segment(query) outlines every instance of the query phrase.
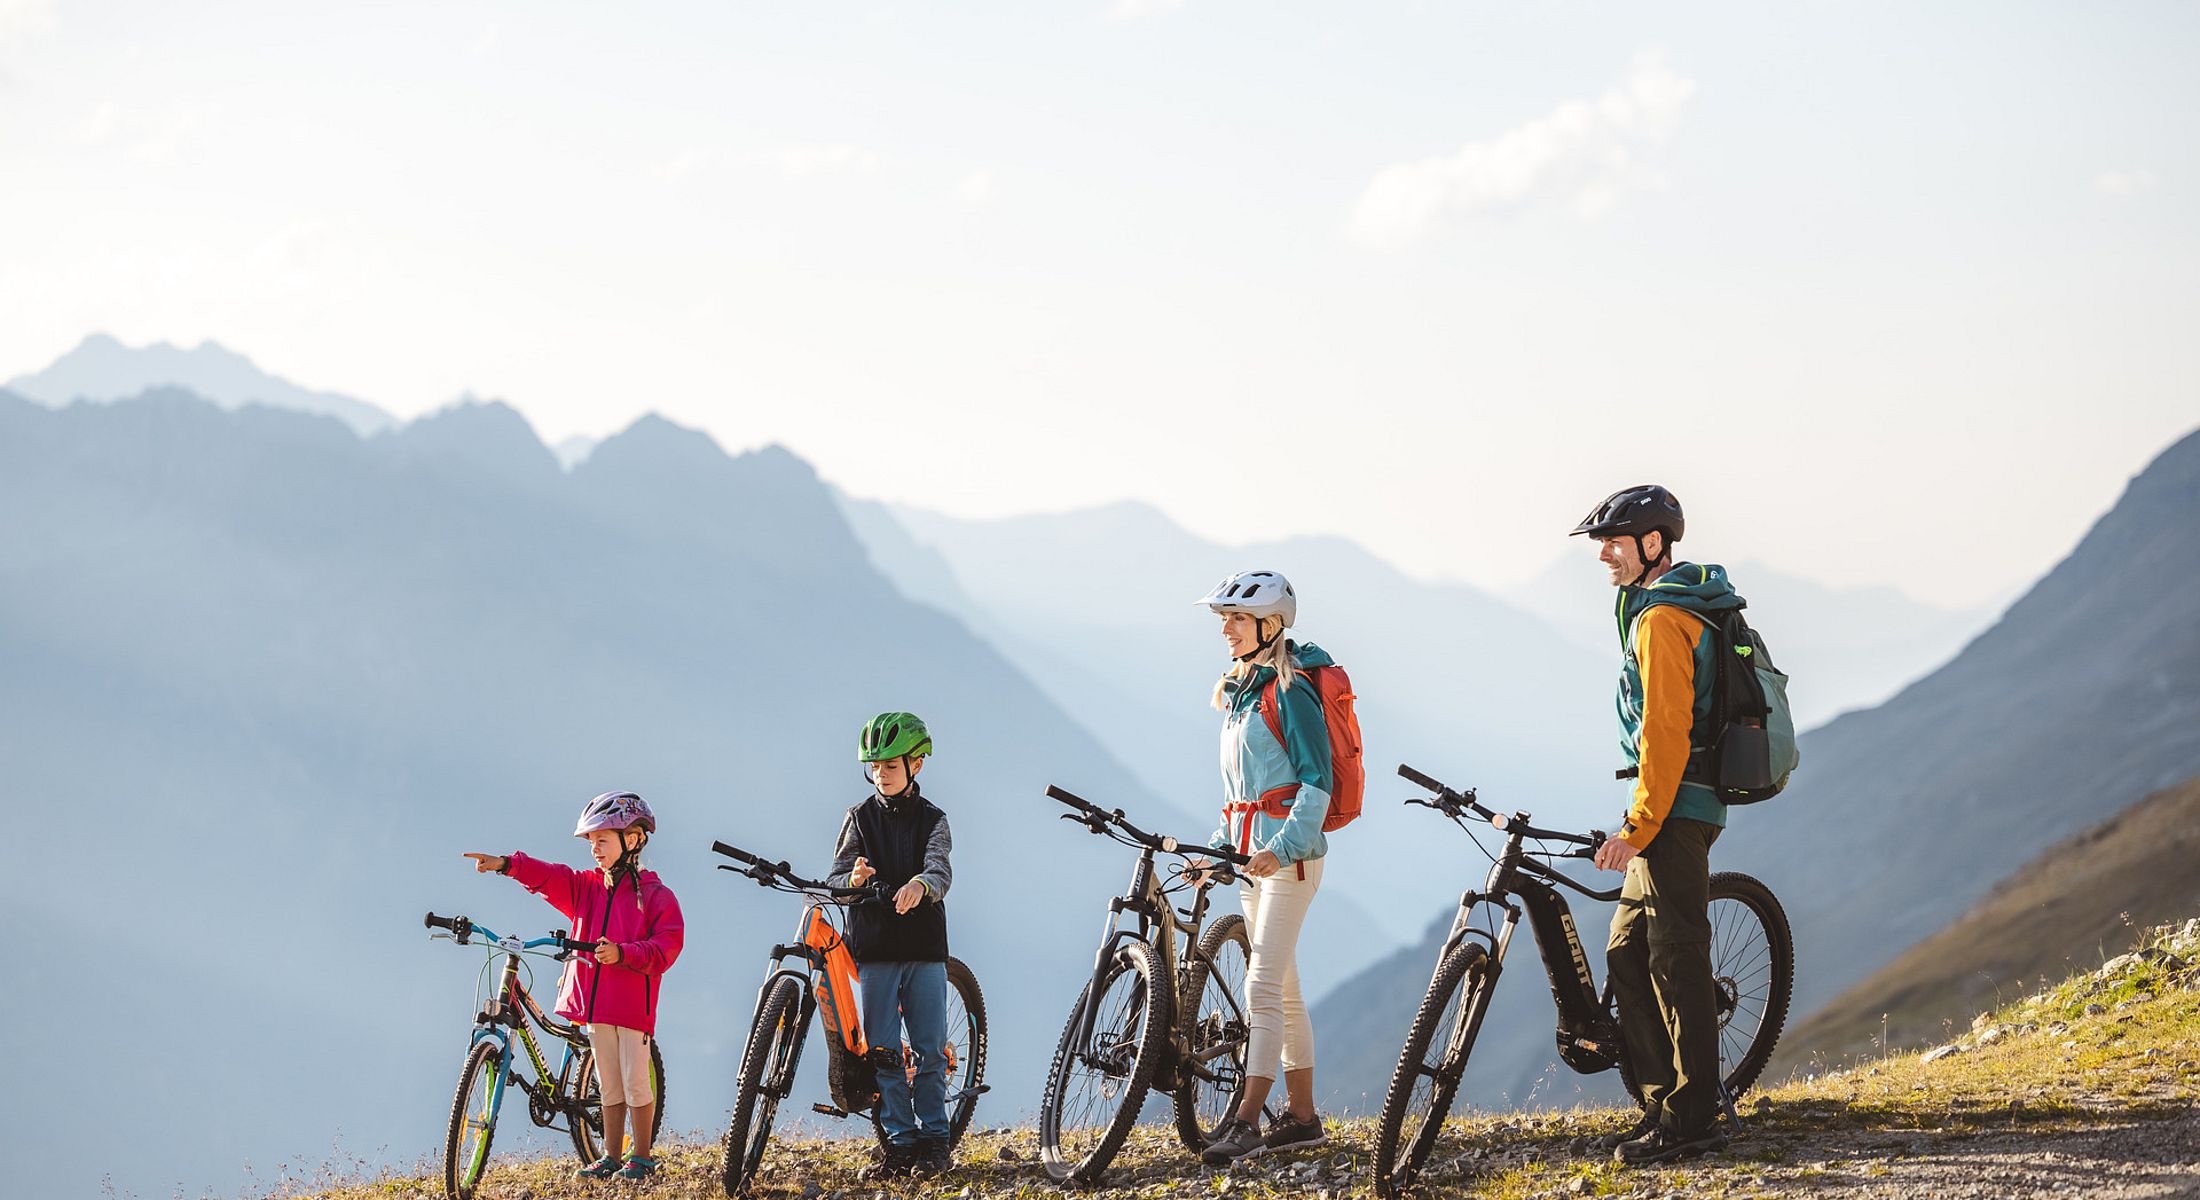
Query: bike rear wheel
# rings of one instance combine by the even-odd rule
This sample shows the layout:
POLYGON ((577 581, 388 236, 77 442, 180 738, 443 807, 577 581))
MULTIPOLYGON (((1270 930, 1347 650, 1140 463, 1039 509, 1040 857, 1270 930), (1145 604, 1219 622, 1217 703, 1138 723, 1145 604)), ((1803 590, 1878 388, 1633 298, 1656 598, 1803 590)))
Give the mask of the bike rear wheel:
POLYGON ((1374 1171, 1375 1188, 1382 1197, 1393 1197, 1412 1184, 1432 1152, 1458 1091, 1462 1074, 1489 1003, 1494 978, 1484 946, 1470 942, 1454 947, 1439 963, 1412 1024, 1388 1088, 1378 1129, 1374 1171))
POLYGON ((504 1068, 502 1043, 485 1037, 470 1048, 462 1068, 449 1119, 444 1156, 444 1180, 447 1200, 471 1200, 485 1173, 496 1120, 508 1075, 504 1068))
POLYGON ((1058 1181, 1095 1182, 1115 1156, 1138 1116, 1165 1045, 1173 1007, 1156 950, 1143 942, 1129 942, 1116 951, 1096 989, 1089 983, 1074 1005, 1051 1066, 1040 1111, 1041 1158, 1048 1175, 1058 1181), (1089 1036, 1081 1036, 1088 1006, 1094 1011, 1089 1036))
POLYGON ((1242 1009, 1246 975, 1249 969, 1250 943, 1244 918, 1232 913, 1211 924, 1200 937, 1195 958, 1188 968, 1178 1006, 1179 1019, 1186 1028, 1189 1061, 1178 1064, 1179 1085, 1174 1094, 1176 1128, 1181 1143, 1197 1155, 1212 1141, 1222 1121, 1236 1111, 1243 1097, 1249 1029, 1242 1009))
MULTIPOLYGON (((1792 996, 1794 958, 1792 934, 1783 907, 1768 887, 1756 878, 1740 872, 1717 872, 1709 878, 1709 902, 1711 967, 1717 991, 1721 1075, 1729 1097, 1737 1100, 1758 1080, 1782 1032, 1792 996)), ((1641 1091, 1632 1072, 1623 1065, 1622 1076, 1631 1097, 1641 1104, 1641 1091)))
POLYGON ((795 1056, 807 1026, 801 984, 793 977, 781 976, 772 980, 761 997, 738 1075, 735 1102, 722 1145, 721 1181, 726 1196, 741 1197, 753 1180, 767 1144, 778 1104, 791 1087, 795 1056))
MULTIPOLYGON (((584 1165, 598 1161, 602 1155, 603 1118, 600 1087, 594 1066, 592 1049, 582 1049, 577 1058, 575 1084, 577 1095, 569 1120, 575 1152, 584 1165)), ((651 1076, 655 1098, 651 1124, 653 1145, 661 1131, 664 1121, 665 1076, 661 1052, 656 1038, 649 1037, 651 1076)))
POLYGON ((972 1122, 983 1081, 988 1047, 987 1016, 983 995, 973 972, 960 959, 947 959, 948 999, 946 1014, 950 1147, 956 1147, 972 1122))

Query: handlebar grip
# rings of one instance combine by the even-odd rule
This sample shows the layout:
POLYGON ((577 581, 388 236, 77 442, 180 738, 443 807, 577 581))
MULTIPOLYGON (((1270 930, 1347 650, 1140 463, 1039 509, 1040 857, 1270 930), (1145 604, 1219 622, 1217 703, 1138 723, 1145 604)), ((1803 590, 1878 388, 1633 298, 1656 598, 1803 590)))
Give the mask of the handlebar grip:
POLYGON ((1201 846, 1196 852, 1222 862, 1240 866, 1248 864, 1252 857, 1232 849, 1201 846))
POLYGON ((1402 762, 1397 769, 1398 775, 1417 785, 1437 793, 1442 793, 1448 789, 1442 783, 1402 762))
POLYGON ((1095 807, 1088 801, 1055 785, 1049 784, 1044 791, 1046 795, 1060 802, 1077 808, 1090 810, 1095 807))
POLYGON ((424 916, 424 928, 439 928, 447 930, 454 930, 454 925, 452 919, 439 917, 431 911, 424 916))
POLYGON ((764 865, 762 860, 755 855, 720 841, 714 841, 711 848, 715 852, 752 865, 764 865))

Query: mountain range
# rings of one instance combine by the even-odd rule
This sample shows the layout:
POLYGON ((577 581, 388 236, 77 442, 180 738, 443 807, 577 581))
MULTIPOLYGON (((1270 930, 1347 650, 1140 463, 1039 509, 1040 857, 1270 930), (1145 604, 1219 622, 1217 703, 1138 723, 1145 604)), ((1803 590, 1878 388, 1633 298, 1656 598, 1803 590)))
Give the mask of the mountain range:
POLYGON ((435 1144, 470 1023, 480 953, 426 940, 422 911, 465 912, 503 931, 540 932, 560 918, 504 880, 472 875, 461 851, 528 852, 585 862, 571 829, 582 802, 599 791, 630 787, 651 799, 663 824, 649 855, 687 909, 689 948, 662 993, 670 1126, 705 1130, 723 1121, 765 951, 795 926, 799 904, 712 869, 717 838, 822 870, 843 810, 868 791, 852 749, 861 721, 880 709, 924 712, 940 741, 923 783, 952 816, 960 863, 949 922, 992 1005, 991 1120, 1034 1108, 1047 1054, 1092 952, 1089 937, 1131 863, 1117 848, 1063 828, 1041 790, 1051 781, 1124 805, 1151 825, 1191 834, 1208 819, 1156 796, 987 645, 879 577, 810 467, 778 447, 729 458, 704 435, 644 417, 566 473, 513 410, 470 404, 365 439, 336 419, 257 405, 226 410, 172 388, 121 401, 49 408, 0 392, 0 764, 32 848, 0 880, 0 896, 28 925, 9 987, 12 1018, 77 1035, 28 1039, 18 1069, 53 1086, 10 1091, 0 1119, 42 1152, 13 1169, 21 1195, 90 1195, 109 1177, 125 1193, 237 1188, 240 1163, 319 1162, 335 1135, 374 1162, 410 1159, 435 1144), (215 1122, 174 1119, 199 1106, 215 1097, 215 1122))

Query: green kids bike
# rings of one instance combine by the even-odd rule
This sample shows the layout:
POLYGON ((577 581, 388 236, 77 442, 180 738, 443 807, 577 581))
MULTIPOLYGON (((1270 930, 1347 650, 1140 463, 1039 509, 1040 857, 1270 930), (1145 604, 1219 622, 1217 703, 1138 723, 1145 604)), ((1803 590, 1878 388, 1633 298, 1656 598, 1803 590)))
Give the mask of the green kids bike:
MULTIPOLYGON (((560 931, 530 941, 500 934, 463 916, 440 917, 431 912, 425 916, 425 927, 446 932, 430 934, 469 946, 477 936, 489 950, 489 963, 503 955, 499 984, 477 1016, 451 1108, 443 1156, 443 1178, 447 1200, 471 1200, 484 1178, 502 1104, 514 1087, 526 1098, 528 1116, 534 1125, 569 1134, 576 1155, 584 1165, 599 1160, 603 1133, 602 1108, 586 1029, 546 1016, 522 978, 521 957, 539 957, 562 963, 577 953, 593 953, 596 943, 570 939, 560 931), (562 1044, 556 1069, 550 1069, 534 1028, 562 1044), (524 1050, 525 1064, 516 1061, 524 1050)), ((664 1118, 664 1067, 656 1038, 650 1038, 651 1073, 657 1099, 652 1130, 661 1130, 664 1118)))

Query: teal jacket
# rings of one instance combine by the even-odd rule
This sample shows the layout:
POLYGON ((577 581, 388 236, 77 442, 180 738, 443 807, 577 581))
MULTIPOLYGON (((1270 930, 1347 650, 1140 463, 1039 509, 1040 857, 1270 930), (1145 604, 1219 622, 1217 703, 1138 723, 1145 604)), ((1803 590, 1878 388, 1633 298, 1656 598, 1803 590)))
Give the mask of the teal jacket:
MULTIPOLYGON (((1276 673, 1265 665, 1231 686, 1221 737, 1221 767, 1225 790, 1223 824, 1210 839, 1209 846, 1234 848, 1246 853, 1269 850, 1284 864, 1322 858, 1328 846, 1322 827, 1328 811, 1333 784, 1327 725, 1315 687, 1304 676, 1278 694, 1284 738, 1280 745, 1259 708, 1262 694, 1276 673)), ((1311 643, 1286 642, 1287 649, 1301 669, 1334 665, 1330 655, 1311 643)))
POLYGON ((1681 779, 1690 750, 1706 744, 1716 670, 1715 641, 1702 620, 1678 623, 1686 660, 1666 665, 1652 658, 1652 671, 1678 671, 1690 676, 1687 692, 1674 691, 1670 709, 1658 707, 1659 687, 1645 688, 1643 630, 1644 615, 1663 605, 1700 617, 1744 607, 1721 566, 1678 563, 1646 587, 1622 587, 1615 605, 1615 618, 1624 658, 1616 702, 1622 752, 1638 773, 1626 834, 1643 849, 1667 817, 1688 818, 1724 827, 1727 807, 1710 787, 1681 779), (1692 702, 1683 713, 1678 697, 1692 693, 1692 702))

